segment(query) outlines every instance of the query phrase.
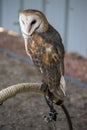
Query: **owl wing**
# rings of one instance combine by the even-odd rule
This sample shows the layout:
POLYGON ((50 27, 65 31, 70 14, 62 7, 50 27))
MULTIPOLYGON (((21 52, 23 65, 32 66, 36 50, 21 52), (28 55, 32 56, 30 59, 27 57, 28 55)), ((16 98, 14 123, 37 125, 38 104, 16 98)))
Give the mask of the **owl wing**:
MULTIPOLYGON (((59 76, 60 74, 59 79, 59 86, 57 86, 58 88, 59 89, 55 91, 54 94, 57 98, 57 95, 59 98, 60 96, 62 100, 65 96, 65 85, 66 87, 64 76, 64 52, 61 52, 59 48, 60 47, 55 48, 58 49, 54 51, 55 53, 54 58, 53 56, 53 60, 57 66, 57 72, 59 76)), ((63 50, 62 49, 62 51, 63 51, 63 50)))
POLYGON ((41 39, 45 39, 43 41, 43 45, 46 45, 46 48, 48 48, 47 52, 48 50, 48 54, 50 51, 50 55, 55 63, 56 64, 60 64, 61 74, 65 75, 64 74, 64 52, 65 54, 64 50, 64 46, 63 46, 61 37, 59 33, 50 25, 49 24, 49 28, 47 32, 41 34, 39 35, 43 38, 41 39), (51 51, 50 49, 51 47, 51 51))
MULTIPOLYGON (((48 50, 47 48, 48 53, 46 54, 49 54, 44 56, 46 59, 43 61, 49 64, 46 65, 52 69, 49 69, 53 71, 51 72, 50 73, 50 77, 54 78, 53 79, 53 85, 51 81, 51 84, 52 88, 49 89, 51 90, 55 89, 54 95, 57 97, 63 98, 65 95, 65 86, 64 71, 64 47, 62 43, 62 40, 59 33, 58 33, 51 25, 48 31, 49 32, 44 33, 42 36, 43 40, 44 38, 44 43, 42 43, 46 45, 46 48, 48 45, 48 50), (52 49, 49 49, 50 48, 52 49)), ((52 79, 51 80, 52 82, 52 79)))

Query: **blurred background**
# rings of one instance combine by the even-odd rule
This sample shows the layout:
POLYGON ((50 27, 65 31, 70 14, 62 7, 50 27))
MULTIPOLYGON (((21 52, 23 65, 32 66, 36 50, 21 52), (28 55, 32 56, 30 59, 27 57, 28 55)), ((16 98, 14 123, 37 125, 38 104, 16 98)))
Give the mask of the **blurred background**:
POLYGON ((24 9, 37 9, 41 11, 46 15, 48 20, 60 33, 62 37, 64 45, 66 49, 72 52, 75 52, 87 58, 87 0, 0 0, 0 26, 1 26, 7 29, 20 33, 20 29, 18 23, 18 12, 24 9))

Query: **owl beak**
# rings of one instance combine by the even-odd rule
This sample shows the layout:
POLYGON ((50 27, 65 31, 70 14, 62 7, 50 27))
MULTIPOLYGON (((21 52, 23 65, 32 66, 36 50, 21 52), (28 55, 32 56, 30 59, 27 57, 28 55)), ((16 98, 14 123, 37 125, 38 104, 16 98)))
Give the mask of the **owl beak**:
POLYGON ((23 34, 24 39, 28 39, 31 38, 31 35, 28 34, 22 31, 22 36, 23 34))

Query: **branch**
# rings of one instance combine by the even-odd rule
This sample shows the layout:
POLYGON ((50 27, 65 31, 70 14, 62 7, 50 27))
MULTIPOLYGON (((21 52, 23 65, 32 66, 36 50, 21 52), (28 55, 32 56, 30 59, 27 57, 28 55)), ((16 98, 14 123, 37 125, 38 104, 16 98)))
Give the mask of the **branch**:
POLYGON ((14 96, 19 93, 30 92, 34 92, 40 94, 42 94, 41 87, 41 83, 22 83, 14 85, 13 85, 1 90, 0 93, 0 103, 2 103, 9 98, 13 97, 14 96))

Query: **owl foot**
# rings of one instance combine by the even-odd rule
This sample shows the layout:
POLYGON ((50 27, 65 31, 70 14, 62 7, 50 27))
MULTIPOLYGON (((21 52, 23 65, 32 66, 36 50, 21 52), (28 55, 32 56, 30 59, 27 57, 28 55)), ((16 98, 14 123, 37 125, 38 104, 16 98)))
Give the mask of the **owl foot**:
POLYGON ((44 117, 45 122, 49 123, 50 122, 54 120, 55 122, 57 119, 57 115, 58 113, 56 111, 52 112, 50 110, 49 115, 45 116, 44 117))

